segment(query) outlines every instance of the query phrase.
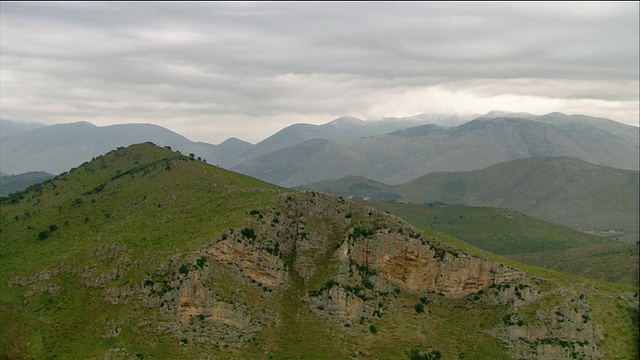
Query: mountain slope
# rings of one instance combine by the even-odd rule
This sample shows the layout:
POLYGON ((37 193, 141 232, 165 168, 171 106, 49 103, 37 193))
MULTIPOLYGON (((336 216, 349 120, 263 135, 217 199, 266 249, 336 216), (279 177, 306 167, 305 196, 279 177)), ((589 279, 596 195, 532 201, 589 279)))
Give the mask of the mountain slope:
POLYGON ((46 125, 38 123, 26 123, 13 121, 4 119, 0 119, 0 137, 11 135, 25 131, 27 131, 46 126, 46 125))
POLYGON ((517 160, 492 166, 478 171, 462 173, 443 173, 427 175, 399 187, 399 191, 403 194, 403 199, 424 202, 438 201, 513 209, 534 217, 575 227, 606 229, 623 229, 627 231, 638 231, 638 172, 605 167, 591 164, 575 158, 558 157, 554 158, 541 157, 517 160))
POLYGON ((512 209, 540 219, 573 227, 592 228, 604 230, 617 229, 626 232, 638 232, 639 175, 637 171, 623 170, 591 164, 576 158, 562 157, 537 157, 514 160, 491 166, 484 169, 466 172, 446 172, 429 174, 402 185, 390 186, 359 178, 350 177, 339 181, 314 184, 303 188, 329 192, 344 196, 369 197, 385 200, 395 200, 416 203, 443 202, 512 209))
POLYGON ((458 242, 464 251, 447 244, 455 241, 412 226, 397 218, 340 198, 314 193, 296 193, 235 174, 149 144, 140 144, 109 153, 49 181, 0 201, 2 244, 0 251, 0 356, 7 358, 194 358, 210 356, 216 358, 400 358, 415 355, 488 359, 527 358, 595 358, 632 357, 637 351, 637 314, 631 288, 590 281, 528 267, 529 275, 517 264, 502 265, 502 260, 458 242))

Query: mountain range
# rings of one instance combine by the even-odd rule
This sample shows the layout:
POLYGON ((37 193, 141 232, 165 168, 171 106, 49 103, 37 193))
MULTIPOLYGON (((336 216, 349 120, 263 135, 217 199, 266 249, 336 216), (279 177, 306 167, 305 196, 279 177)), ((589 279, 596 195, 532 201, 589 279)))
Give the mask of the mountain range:
POLYGON ((295 124, 286 128, 255 145, 236 138, 231 138, 217 145, 191 141, 186 138, 167 129, 153 124, 126 124, 101 127, 85 122, 47 126, 35 123, 24 124, 6 120, 1 120, 0 133, 0 167, 5 173, 14 175, 31 171, 43 171, 58 174, 115 148, 148 141, 171 147, 186 154, 195 153, 213 163, 226 168, 250 158, 276 150, 296 145, 309 139, 324 138, 335 141, 346 141, 365 136, 374 136, 431 121, 437 121, 441 123, 458 123, 463 121, 461 117, 440 115, 425 115, 406 118, 392 118, 375 121, 365 121, 350 117, 342 117, 323 125, 295 124))
MULTIPOLYGON (((461 118, 430 115, 375 121, 364 121, 350 117, 340 118, 323 125, 294 124, 254 145, 233 137, 218 145, 194 142, 166 129, 151 124, 136 124, 99 127, 84 122, 43 127, 2 136, 0 143, 0 167, 4 173, 13 175, 31 171, 44 171, 57 174, 114 148, 147 141, 169 146, 186 154, 193 153, 219 166, 269 182, 289 187, 355 175, 390 184, 400 184, 432 172, 476 170, 505 161, 534 156, 573 156, 591 163, 624 169, 638 170, 638 128, 605 119, 556 113, 539 116, 523 113, 510 113, 494 111, 463 124, 461 118), (458 125, 444 126, 427 122, 458 125)), ((4 121, 4 130, 12 123, 4 121)))
POLYGON ((374 137, 357 139, 347 142, 337 142, 325 139, 315 139, 259 156, 231 168, 235 171, 273 183, 288 187, 302 185, 324 180, 334 180, 353 174, 388 184, 400 184, 429 173, 447 171, 464 171, 475 170, 506 161, 535 156, 573 156, 595 164, 625 169, 638 170, 638 128, 602 119, 590 118, 597 126, 588 121, 579 121, 575 117, 558 114, 551 114, 533 119, 511 118, 479 118, 455 127, 447 128, 435 125, 424 125, 405 129, 374 137))
POLYGON ((351 200, 316 192, 297 192, 228 171, 165 148, 146 143, 113 150, 51 179, 0 200, 2 246, 0 252, 0 358, 222 358, 374 358, 571 359, 634 358, 638 352, 638 287, 607 283, 519 264, 351 200))

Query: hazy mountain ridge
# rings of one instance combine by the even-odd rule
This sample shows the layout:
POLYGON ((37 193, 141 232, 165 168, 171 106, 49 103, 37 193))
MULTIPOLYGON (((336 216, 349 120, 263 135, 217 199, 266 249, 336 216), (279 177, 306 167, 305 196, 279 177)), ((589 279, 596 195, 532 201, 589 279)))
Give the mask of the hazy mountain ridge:
POLYGON ((0 165, 5 173, 16 174, 32 171, 45 171, 57 174, 119 146, 126 146, 147 141, 169 146, 186 154, 193 153, 223 167, 229 167, 268 152, 274 151, 314 139, 323 139, 335 141, 345 141, 364 136, 374 136, 405 127, 421 124, 426 119, 434 119, 440 121, 456 121, 457 117, 425 115, 410 118, 375 121, 365 121, 350 117, 342 117, 323 125, 295 124, 284 129, 255 145, 236 138, 230 138, 217 145, 200 142, 193 142, 167 129, 151 124, 134 124, 99 127, 86 122, 48 126, 37 124, 24 124, 3 120, 0 134, 3 138, 0 150, 0 165))
POLYGON ((5 136, 12 135, 18 133, 35 129, 41 127, 47 126, 44 124, 33 122, 28 123, 13 121, 12 120, 0 119, 0 137, 5 136))
POLYGON ((8 194, 23 190, 32 185, 43 182, 55 176, 49 173, 43 172, 29 172, 22 174, 14 175, 10 175, 0 174, 0 197, 8 196, 8 194))
POLYGON ((344 143, 365 137, 373 137, 378 136, 401 129, 425 124, 429 121, 436 121, 443 124, 463 122, 462 117, 436 114, 423 114, 404 118, 385 118, 381 120, 372 120, 366 121, 350 116, 341 117, 322 125, 304 124, 295 124, 285 128, 256 144, 246 153, 229 163, 231 167, 241 165, 245 167, 249 166, 246 162, 250 162, 265 154, 299 145, 311 140, 318 139, 328 140, 335 143, 344 143))
POLYGON ((231 169, 270 182, 286 186, 294 186, 316 182, 320 180, 330 180, 352 175, 361 176, 386 184, 401 184, 432 172, 476 170, 505 161, 535 156, 574 156, 593 163, 634 170, 638 170, 638 146, 631 140, 635 128, 621 124, 613 125, 630 136, 622 137, 588 124, 572 123, 568 126, 559 126, 533 120, 514 118, 479 118, 452 128, 427 125, 401 130, 377 137, 357 139, 349 142, 319 149, 311 156, 302 157, 296 164, 281 157, 287 152, 298 153, 300 145, 263 155, 231 169), (329 163, 335 162, 334 157, 344 158, 342 165, 322 173, 317 169, 330 169, 329 163), (287 168, 290 174, 288 179, 268 177, 267 169, 273 173, 282 174, 287 168), (297 172, 291 173, 291 167, 298 168, 297 172))
POLYGON ((266 181, 289 187, 325 180, 333 180, 352 175, 361 176, 388 184, 401 184, 432 172, 476 170, 505 161, 534 156, 574 156, 592 163, 627 169, 638 170, 638 129, 605 119, 555 113, 539 116, 519 114, 528 118, 503 117, 512 113, 495 112, 451 128, 421 122, 440 118, 428 115, 382 121, 364 121, 349 117, 340 118, 323 125, 298 124, 290 126, 255 145, 233 138, 218 145, 192 142, 168 130, 153 126, 144 131, 145 125, 120 125, 121 134, 115 131, 118 127, 92 127, 87 122, 42 128, 3 138, 0 156, 0 164, 5 173, 18 173, 43 170, 53 173, 59 173, 112 148, 147 141, 169 146, 186 154, 194 153, 212 163, 266 181), (319 140, 326 141, 325 146, 317 146, 319 140))
POLYGON ((1 356, 41 358, 63 354, 73 357, 155 357, 190 358, 207 355, 221 358, 318 357, 362 358, 407 357, 412 352, 453 357, 504 359, 514 357, 529 359, 544 357, 596 359, 631 355, 638 351, 633 328, 637 313, 630 289, 532 269, 536 274, 526 274, 518 264, 502 265, 501 260, 467 246, 462 250, 393 216, 344 199, 317 193, 297 193, 223 170, 149 144, 140 144, 109 153, 53 179, 2 201, 0 211, 3 238, 7 240, 0 249, 1 356))
POLYGON ((303 187, 344 196, 369 197, 385 200, 395 200, 417 203, 442 202, 513 209, 537 218, 574 227, 605 229, 624 229, 631 232, 638 232, 639 195, 638 190, 638 171, 618 169, 591 164, 577 158, 563 157, 535 157, 515 160, 468 172, 446 172, 429 174, 402 185, 391 186, 357 177, 349 177, 335 182, 327 181, 303 187))
POLYGON ((75 123, 47 126, 11 135, 3 136, 0 145, 0 166, 5 173, 16 174, 32 171, 45 171, 54 174, 58 174, 104 153, 119 146, 128 146, 136 143, 147 142, 153 142, 162 145, 170 146, 187 154, 194 152, 213 161, 234 158, 239 154, 243 153, 250 144, 230 139, 226 142, 217 146, 209 144, 192 142, 183 136, 157 125, 149 124, 133 124, 115 125, 100 127, 87 122, 77 122, 75 123))

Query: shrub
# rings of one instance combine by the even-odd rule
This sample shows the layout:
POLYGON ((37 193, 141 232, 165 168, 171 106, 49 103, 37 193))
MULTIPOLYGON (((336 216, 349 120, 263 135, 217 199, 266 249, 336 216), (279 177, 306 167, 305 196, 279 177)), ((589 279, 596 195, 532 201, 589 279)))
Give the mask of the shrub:
POLYGON ((364 278, 362 281, 362 282, 365 287, 366 288, 370 290, 373 289, 375 285, 367 278, 364 278))
POLYGON ((205 256, 201 256, 200 258, 196 260, 196 264, 201 268, 203 268, 205 263, 206 263, 206 258, 205 256))
POLYGON ((369 329, 372 334, 376 334, 377 332, 377 327, 376 329, 375 325, 371 324, 373 325, 370 325, 369 329))
POLYGON ((251 228, 243 228, 245 229, 241 230, 241 233, 245 238, 255 240, 256 238, 256 236, 254 230, 251 228))
POLYGON ((424 305, 421 301, 421 303, 419 303, 414 306, 416 313, 424 313, 424 305))
POLYGON ((185 264, 183 264, 179 269, 179 273, 185 275, 187 275, 189 271, 189 267, 185 264))
POLYGON ((49 234, 47 231, 44 231, 40 232, 38 236, 39 240, 46 240, 48 238, 49 234))

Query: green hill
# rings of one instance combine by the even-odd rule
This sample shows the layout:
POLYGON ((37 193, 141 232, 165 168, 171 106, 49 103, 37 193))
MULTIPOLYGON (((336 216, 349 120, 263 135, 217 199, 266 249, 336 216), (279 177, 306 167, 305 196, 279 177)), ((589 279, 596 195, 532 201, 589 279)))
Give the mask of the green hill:
POLYGON ((593 281, 522 265, 479 250, 457 240, 409 225, 399 218, 348 200, 315 192, 297 193, 235 174, 150 144, 141 144, 119 149, 0 201, 0 333, 0 358, 112 359, 117 358, 391 358, 428 357, 488 359, 533 358, 633 358, 638 352, 637 288, 593 281))
POLYGON ((596 279, 632 285, 637 285, 639 280, 638 246, 636 242, 624 241, 586 234, 558 225, 539 220, 510 210, 434 203, 428 205, 381 202, 365 202, 368 204, 401 217, 415 225, 433 229, 459 239, 484 250, 532 265, 596 279))

